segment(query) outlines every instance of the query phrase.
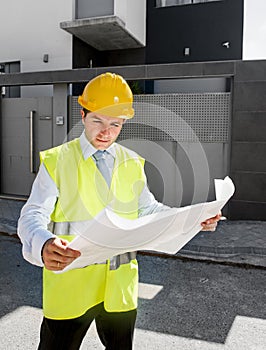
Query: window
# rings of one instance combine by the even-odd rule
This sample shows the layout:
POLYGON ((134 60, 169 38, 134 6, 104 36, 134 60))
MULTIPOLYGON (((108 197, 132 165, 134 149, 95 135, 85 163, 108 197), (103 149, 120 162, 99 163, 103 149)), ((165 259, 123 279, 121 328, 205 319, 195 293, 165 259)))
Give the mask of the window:
MULTIPOLYGON (((0 74, 2 74, 15 73, 20 72, 20 62, 3 62, 1 63, 0 64, 0 74)), ((9 97, 7 98, 16 97, 20 97, 20 86, 16 86, 4 87, 0 88, 0 93, 2 97, 9 97)))
POLYGON ((174 6, 190 4, 203 3, 210 2, 221 1, 223 0, 156 0, 156 7, 163 7, 174 6))

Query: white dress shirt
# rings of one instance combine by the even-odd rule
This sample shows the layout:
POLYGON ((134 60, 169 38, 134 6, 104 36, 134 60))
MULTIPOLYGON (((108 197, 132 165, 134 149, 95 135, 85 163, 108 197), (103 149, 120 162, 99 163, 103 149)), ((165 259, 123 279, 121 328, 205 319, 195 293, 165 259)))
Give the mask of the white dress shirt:
MULTIPOLYGON (((49 239, 56 236, 46 228, 50 221, 50 216, 53 212, 58 195, 58 190, 55 183, 50 176, 44 164, 41 164, 38 173, 32 186, 31 193, 26 203, 22 209, 20 217, 18 221, 18 234, 23 245, 22 251, 24 258, 34 265, 43 266, 43 262, 41 256, 42 248, 45 242, 49 239)), ((151 192, 150 192, 146 183, 141 194, 139 199, 138 216, 144 216, 156 212, 169 209, 169 207, 164 205, 156 200, 151 192)), ((85 160, 92 156, 97 150, 89 142, 83 132, 80 138, 80 143, 83 156, 85 160)), ((114 161, 116 155, 116 143, 113 143, 107 150, 112 156, 114 161)), ((114 162, 112 160, 107 164, 112 171, 114 162)), ((75 225, 75 223, 70 224, 75 225)))

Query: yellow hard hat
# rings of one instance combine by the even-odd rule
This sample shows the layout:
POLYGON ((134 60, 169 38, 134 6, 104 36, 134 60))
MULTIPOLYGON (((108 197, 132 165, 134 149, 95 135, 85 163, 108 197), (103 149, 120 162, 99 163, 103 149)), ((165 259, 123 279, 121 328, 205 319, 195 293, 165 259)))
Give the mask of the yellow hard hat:
POLYGON ((83 93, 78 99, 78 103, 83 107, 89 111, 94 112, 107 116, 119 118, 128 119, 133 118, 134 114, 134 110, 132 107, 133 99, 133 95, 131 90, 124 78, 119 75, 112 73, 107 72, 96 77, 87 83, 84 89, 83 93))

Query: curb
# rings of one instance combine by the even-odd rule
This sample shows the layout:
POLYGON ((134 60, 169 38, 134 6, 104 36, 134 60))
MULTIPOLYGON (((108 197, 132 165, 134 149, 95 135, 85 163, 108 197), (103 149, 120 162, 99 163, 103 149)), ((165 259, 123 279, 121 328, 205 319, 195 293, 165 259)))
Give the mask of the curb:
POLYGON ((178 259, 186 261, 191 261, 208 263, 233 266, 244 268, 262 269, 266 271, 266 257, 257 255, 258 256, 244 255, 237 254, 233 255, 225 255, 215 256, 210 254, 208 255, 196 254, 186 251, 186 253, 181 253, 179 252, 173 255, 169 254, 149 251, 139 251, 138 254, 145 256, 158 257, 164 259, 178 259))

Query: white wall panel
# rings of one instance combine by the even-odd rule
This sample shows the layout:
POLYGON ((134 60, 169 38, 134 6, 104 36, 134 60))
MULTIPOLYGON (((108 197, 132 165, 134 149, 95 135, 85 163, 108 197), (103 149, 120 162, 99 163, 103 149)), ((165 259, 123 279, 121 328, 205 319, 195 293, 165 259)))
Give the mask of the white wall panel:
MULTIPOLYGON (((71 36, 59 27, 59 22, 67 20, 71 20, 73 16, 73 0, 48 0, 44 1, 36 0, 10 0, 1 2, 0 21, 0 43, 1 47, 0 54, 0 62, 6 62, 21 61, 21 72, 39 71, 68 69, 72 68, 72 40, 71 36), (49 59, 47 63, 43 63, 43 55, 48 53, 49 59)), ((31 95, 28 87, 22 90, 22 97, 31 95)), ((47 87, 45 95, 50 95, 50 88, 47 87)))
POLYGON ((243 40, 243 60, 249 60, 266 59, 266 47, 265 43, 266 33, 266 23, 265 19, 266 7, 266 0, 244 0, 244 17, 243 40))

